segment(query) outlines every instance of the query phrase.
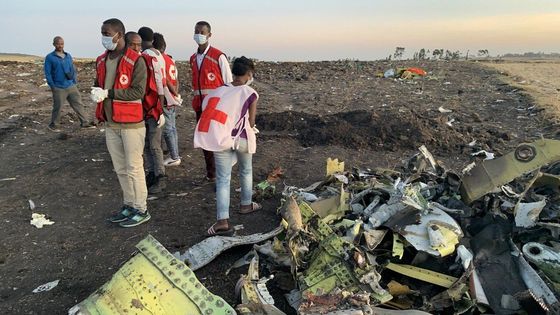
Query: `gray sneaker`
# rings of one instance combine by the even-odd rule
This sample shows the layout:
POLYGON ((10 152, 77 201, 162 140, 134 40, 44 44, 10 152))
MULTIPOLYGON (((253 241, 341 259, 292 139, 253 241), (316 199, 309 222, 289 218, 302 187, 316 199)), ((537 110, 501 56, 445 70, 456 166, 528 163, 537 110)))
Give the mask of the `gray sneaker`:
POLYGON ((134 213, 133 208, 127 205, 123 205, 120 211, 117 212, 107 219, 108 221, 113 223, 117 223, 125 221, 134 213))
POLYGON ((143 213, 136 209, 133 209, 134 213, 133 215, 129 217, 126 221, 120 222, 119 225, 120 226, 125 228, 132 227, 142 224, 150 220, 151 216, 148 211, 147 211, 143 213))

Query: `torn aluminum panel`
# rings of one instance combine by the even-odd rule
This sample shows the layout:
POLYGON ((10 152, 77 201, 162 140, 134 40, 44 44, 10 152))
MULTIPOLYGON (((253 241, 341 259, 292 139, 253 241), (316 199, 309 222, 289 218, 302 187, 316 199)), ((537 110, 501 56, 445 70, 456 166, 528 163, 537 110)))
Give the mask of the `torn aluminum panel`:
POLYGON ((381 242, 387 233, 387 230, 364 230, 363 234, 368 250, 374 250, 381 242))
POLYGON ((110 281, 106 283, 83 301, 69 310, 69 315, 112 314, 137 314, 141 315, 154 314, 211 314, 234 315, 236 311, 220 297, 209 292, 196 277, 193 271, 167 251, 156 239, 149 235, 135 246, 139 252, 125 263, 113 276, 110 281))
POLYGON ((516 204, 514 209, 515 217, 515 223, 517 227, 526 227, 526 228, 535 226, 541 212, 546 205, 546 200, 545 199, 536 202, 524 203, 520 202, 516 204))
POLYGON ((539 304, 546 312, 550 312, 552 314, 556 314, 560 313, 560 302, 546 284, 540 277, 536 271, 532 268, 514 243, 510 239, 510 243, 512 250, 512 256, 516 258, 520 274, 531 294, 539 304))
POLYGON ((254 247, 252 250, 236 261, 235 261, 231 267, 226 270, 225 275, 228 275, 231 271, 233 269, 239 268, 245 265, 250 264, 254 257, 258 255, 254 247))
POLYGON ((522 250, 524 255, 529 261, 533 263, 553 282, 560 283, 560 252, 551 247, 535 242, 529 242, 523 246, 522 250))
POLYGON ((241 303, 235 307, 239 314, 246 315, 252 314, 275 315, 285 315, 285 313, 281 311, 274 306, 274 300, 267 289, 266 284, 271 278, 263 278, 259 279, 259 263, 258 254, 251 259, 251 260, 247 275, 243 275, 239 280, 236 286, 236 291, 240 297, 241 303))
POLYGON ((412 224, 396 230, 400 234, 413 246, 419 251, 423 251, 435 256, 446 256, 454 252, 455 246, 463 235, 461 228, 454 219, 441 209, 433 207, 427 214, 421 214, 419 224, 412 224))
POLYGON ((525 173, 538 169, 543 166, 552 162, 560 160, 560 140, 542 139, 529 144, 522 144, 517 147, 515 151, 493 160, 486 160, 472 168, 468 175, 463 176, 460 190, 463 200, 468 204, 476 200, 496 188, 506 184, 525 173))
POLYGON ((231 237, 225 236, 216 236, 210 237, 194 245, 181 254, 177 252, 173 255, 182 261, 184 261, 194 272, 210 262, 222 252, 236 246, 258 243, 273 237, 279 234, 283 231, 283 227, 281 225, 267 233, 260 233, 244 236, 231 237))
POLYGON ((253 245, 253 248, 258 252, 264 255, 269 257, 280 266, 290 267, 292 266, 292 262, 291 258, 289 254, 281 243, 276 237, 273 241, 268 241, 261 245, 257 244, 253 245))

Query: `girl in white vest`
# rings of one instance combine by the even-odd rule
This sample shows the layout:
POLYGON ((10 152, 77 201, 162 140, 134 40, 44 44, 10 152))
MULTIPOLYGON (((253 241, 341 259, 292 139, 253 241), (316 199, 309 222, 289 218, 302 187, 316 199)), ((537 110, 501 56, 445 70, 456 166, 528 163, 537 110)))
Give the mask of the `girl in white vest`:
POLYGON ((232 168, 238 161, 241 190, 241 203, 239 213, 244 214, 250 213, 260 209, 262 205, 252 202, 252 156, 256 150, 256 135, 255 120, 258 95, 256 91, 249 86, 253 80, 254 64, 251 60, 245 57, 241 57, 234 60, 232 72, 234 77, 232 82, 216 89, 206 96, 202 104, 202 112, 201 117, 197 124, 194 135, 194 147, 214 152, 216 171, 217 222, 212 225, 207 231, 207 236, 220 235, 233 235, 233 229, 229 222, 230 186, 232 168))

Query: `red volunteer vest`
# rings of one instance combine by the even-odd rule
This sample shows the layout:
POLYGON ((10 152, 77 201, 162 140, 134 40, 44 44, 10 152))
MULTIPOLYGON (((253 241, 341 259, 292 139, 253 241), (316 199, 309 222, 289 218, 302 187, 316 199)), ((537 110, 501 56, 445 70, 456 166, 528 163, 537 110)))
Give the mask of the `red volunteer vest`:
POLYGON ((163 55, 165 62, 165 66, 166 66, 165 70, 166 74, 167 84, 172 86, 177 87, 177 70, 175 62, 170 56, 164 53, 161 54, 163 55))
POLYGON ((157 121, 163 112, 163 108, 158 95, 153 66, 153 62, 157 62, 157 59, 142 52, 142 57, 145 59, 147 67, 147 80, 145 94, 142 103, 144 111, 144 115, 145 119, 152 117, 157 121))
MULTIPOLYGON (((137 123, 143 121, 143 109, 141 100, 128 101, 112 100, 112 121, 119 123, 137 123)), ((134 51, 128 48, 119 62, 113 87, 107 87, 107 89, 125 89, 129 87, 132 81, 132 76, 135 63, 140 56, 134 51)), ((106 60, 108 52, 106 51, 96 59, 96 69, 99 87, 105 89, 106 65, 106 60)), ((98 102, 96 109, 96 117, 100 123, 107 121, 103 105, 103 102, 98 102)))
POLYGON ((194 96, 192 102, 192 106, 196 113, 201 111, 201 105, 204 98, 210 91, 224 85, 224 82, 221 73, 221 69, 219 63, 219 58, 223 53, 219 50, 210 46, 201 64, 201 68, 199 70, 196 59, 196 53, 191 56, 190 62, 192 73, 192 84, 194 92, 194 96))

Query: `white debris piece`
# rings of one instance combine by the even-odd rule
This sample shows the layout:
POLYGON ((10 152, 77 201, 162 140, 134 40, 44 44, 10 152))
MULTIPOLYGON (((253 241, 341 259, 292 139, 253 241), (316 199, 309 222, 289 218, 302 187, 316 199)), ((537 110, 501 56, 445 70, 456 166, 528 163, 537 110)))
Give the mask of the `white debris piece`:
POLYGON ((450 113, 454 111, 447 109, 446 109, 441 106, 438 109, 439 112, 442 113, 450 113))
POLYGON ((32 215, 32 219, 30 220, 30 224, 36 226, 37 228, 41 228, 45 225, 51 225, 55 223, 55 222, 50 220, 46 218, 44 214, 34 213, 32 215))
POLYGON ((41 285, 36 288, 31 292, 36 293, 37 293, 49 291, 58 285, 59 281, 60 280, 54 280, 56 281, 49 282, 41 285))
POLYGON ((30 199, 27 201, 29 202, 29 206, 30 210, 34 210, 36 207, 35 203, 30 199))
POLYGON ((526 227, 526 228, 535 226, 541 212, 546 204, 546 200, 542 200, 537 202, 525 203, 518 203, 515 207, 514 214, 515 212, 515 222, 517 227, 526 227))
POLYGON ((473 156, 484 157, 484 160, 491 160, 495 158, 495 157, 494 153, 489 152, 484 150, 480 150, 480 151, 473 153, 470 155, 473 156))

